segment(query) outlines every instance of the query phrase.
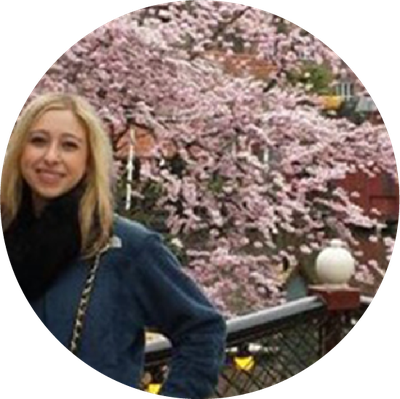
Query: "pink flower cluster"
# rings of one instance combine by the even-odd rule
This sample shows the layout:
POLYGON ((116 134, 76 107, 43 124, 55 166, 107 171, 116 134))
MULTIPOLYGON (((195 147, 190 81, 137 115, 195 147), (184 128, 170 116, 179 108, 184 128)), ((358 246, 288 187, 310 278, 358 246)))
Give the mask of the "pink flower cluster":
MULTIPOLYGON (((371 228, 377 224, 351 201, 356 195, 332 188, 334 183, 355 170, 375 174, 384 171, 397 177, 395 161, 389 137, 384 127, 365 124, 358 127, 343 119, 329 119, 321 114, 315 97, 300 88, 291 87, 286 80, 287 73, 299 67, 303 61, 328 64, 334 72, 344 69, 342 61, 317 39, 292 24, 266 12, 237 4, 196 0, 151 7, 126 15, 99 28, 71 47, 48 71, 39 82, 32 95, 51 90, 75 92, 88 98, 103 119, 115 145, 132 124, 146 126, 156 137, 155 158, 163 159, 162 144, 173 142, 176 153, 185 164, 181 176, 153 161, 141 178, 162 185, 162 194, 156 206, 167 213, 166 225, 173 236, 181 242, 188 259, 187 270, 204 288, 219 307, 228 315, 247 312, 280 303, 284 296, 283 263, 293 267, 302 262, 309 262, 329 237, 339 236, 353 243, 352 226, 371 228), (268 82, 255 79, 244 70, 240 77, 226 72, 218 61, 205 57, 211 51, 226 52, 245 51, 274 65, 270 78, 275 78, 278 85, 265 91, 268 82)), ((359 274, 369 279, 366 269, 361 267, 359 274)), ((391 252, 392 242, 386 245, 391 252)))

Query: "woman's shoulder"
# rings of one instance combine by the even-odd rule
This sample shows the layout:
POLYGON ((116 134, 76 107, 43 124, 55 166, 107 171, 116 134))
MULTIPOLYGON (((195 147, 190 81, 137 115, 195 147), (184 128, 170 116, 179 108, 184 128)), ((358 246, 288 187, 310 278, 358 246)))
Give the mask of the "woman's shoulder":
POLYGON ((143 244, 152 238, 159 236, 159 234, 143 225, 133 220, 128 219, 119 215, 114 214, 113 232, 115 239, 119 240, 121 248, 128 248, 131 250, 143 248, 143 244))

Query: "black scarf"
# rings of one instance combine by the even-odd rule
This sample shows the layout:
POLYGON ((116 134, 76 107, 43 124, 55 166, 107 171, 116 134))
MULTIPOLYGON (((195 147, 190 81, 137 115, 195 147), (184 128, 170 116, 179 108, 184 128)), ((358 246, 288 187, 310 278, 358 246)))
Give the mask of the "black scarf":
POLYGON ((34 215, 30 189, 25 185, 23 191, 23 199, 17 216, 4 234, 7 249, 11 264, 17 279, 27 299, 31 301, 40 298, 57 278, 80 254, 81 248, 81 237, 78 217, 79 201, 82 191, 80 184, 70 192, 51 201, 44 209, 39 218, 34 215))

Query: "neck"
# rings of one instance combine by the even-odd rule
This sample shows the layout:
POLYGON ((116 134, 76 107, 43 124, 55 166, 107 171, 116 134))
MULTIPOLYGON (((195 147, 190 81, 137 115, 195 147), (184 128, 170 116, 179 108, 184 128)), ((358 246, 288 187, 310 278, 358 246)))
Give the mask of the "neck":
POLYGON ((32 202, 34 215, 38 218, 40 217, 43 212, 49 201, 41 197, 34 193, 32 193, 32 202))

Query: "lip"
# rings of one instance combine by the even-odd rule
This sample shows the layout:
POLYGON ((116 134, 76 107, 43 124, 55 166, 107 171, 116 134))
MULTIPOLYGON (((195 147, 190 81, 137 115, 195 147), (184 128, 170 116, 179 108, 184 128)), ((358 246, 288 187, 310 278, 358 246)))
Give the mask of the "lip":
POLYGON ((59 176, 61 177, 64 176, 64 173, 59 171, 47 169, 38 169, 37 168, 36 173, 41 174, 45 174, 59 176))
POLYGON ((37 175, 41 182, 47 184, 57 184, 65 175, 66 174, 56 171, 43 169, 40 169, 36 170, 37 175))

